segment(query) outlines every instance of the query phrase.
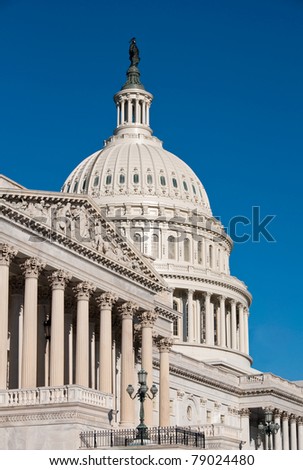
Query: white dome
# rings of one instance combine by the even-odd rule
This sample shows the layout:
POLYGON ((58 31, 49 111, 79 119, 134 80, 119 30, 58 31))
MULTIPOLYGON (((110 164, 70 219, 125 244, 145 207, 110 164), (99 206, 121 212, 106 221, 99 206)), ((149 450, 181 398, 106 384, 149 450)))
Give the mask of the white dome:
POLYGON ((145 203, 164 203, 170 206, 176 206, 190 210, 197 209, 211 216, 210 204, 205 189, 196 175, 186 163, 173 154, 163 149, 161 141, 151 135, 122 133, 110 138, 103 149, 93 154, 80 163, 67 179, 62 190, 71 193, 84 193, 89 195, 101 204, 117 202, 127 203, 128 199, 135 203, 137 197, 142 203, 142 195, 145 203), (106 197, 110 198, 110 201, 106 201, 106 197))

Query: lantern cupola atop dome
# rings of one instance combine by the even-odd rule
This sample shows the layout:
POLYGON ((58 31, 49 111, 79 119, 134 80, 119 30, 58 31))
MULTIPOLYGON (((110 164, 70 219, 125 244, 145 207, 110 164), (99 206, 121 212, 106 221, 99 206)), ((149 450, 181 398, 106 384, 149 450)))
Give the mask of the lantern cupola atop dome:
POLYGON ((116 104, 117 112, 117 127, 113 133, 116 135, 139 133, 145 135, 151 135, 152 131, 150 127, 150 107, 153 99, 153 95, 146 91, 140 80, 140 72, 138 66, 140 61, 139 54, 139 50, 136 43, 136 39, 132 38, 130 42, 129 53, 129 58, 131 63, 127 71, 127 78, 126 82, 122 87, 120 91, 114 95, 114 100, 116 104))

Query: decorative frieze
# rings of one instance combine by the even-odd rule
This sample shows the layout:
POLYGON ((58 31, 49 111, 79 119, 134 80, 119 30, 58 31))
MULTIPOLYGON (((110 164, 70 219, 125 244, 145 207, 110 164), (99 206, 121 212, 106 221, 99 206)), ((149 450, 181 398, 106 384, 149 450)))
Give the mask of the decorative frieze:
POLYGON ((125 241, 108 221, 103 218, 101 213, 88 202, 86 198, 70 197, 53 197, 28 194, 4 193, 2 197, 3 215, 16 221, 19 225, 23 225, 35 232, 42 239, 52 240, 67 247, 72 250, 107 267, 124 276, 140 282, 155 291, 160 291, 164 288, 159 276, 149 268, 125 241))

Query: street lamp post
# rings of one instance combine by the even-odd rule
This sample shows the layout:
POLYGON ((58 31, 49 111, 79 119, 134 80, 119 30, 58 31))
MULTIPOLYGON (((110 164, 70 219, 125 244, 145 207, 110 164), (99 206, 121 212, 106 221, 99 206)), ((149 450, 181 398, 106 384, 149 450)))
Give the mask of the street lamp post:
POLYGON ((258 437, 258 443, 259 441, 261 445, 260 439, 261 435, 267 435, 268 437, 268 450, 271 450, 271 435, 273 435, 277 433, 280 427, 278 423, 274 423, 272 419, 273 418, 273 414, 271 410, 267 408, 264 415, 265 424, 264 425, 261 421, 258 425, 259 436, 258 437))
POLYGON ((141 439, 141 444, 143 446, 144 440, 148 439, 147 427, 144 421, 144 402, 146 398, 153 399, 156 395, 158 391, 157 387, 154 383, 150 389, 151 397, 148 392, 149 388, 148 388, 146 383, 147 373, 143 368, 138 373, 138 382, 140 385, 136 393, 134 395, 134 387, 130 384, 126 389, 131 399, 139 398, 140 404, 140 412, 139 414, 140 422, 136 429, 137 429, 137 438, 141 439))

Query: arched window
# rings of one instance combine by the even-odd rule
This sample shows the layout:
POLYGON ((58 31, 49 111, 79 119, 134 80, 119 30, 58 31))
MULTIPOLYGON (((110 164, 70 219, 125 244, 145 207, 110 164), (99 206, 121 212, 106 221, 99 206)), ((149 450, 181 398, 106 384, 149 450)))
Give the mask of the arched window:
POLYGON ((196 189, 193 183, 192 186, 192 187, 194 195, 196 195, 196 189))
POLYGON ((165 186, 166 185, 166 181, 165 176, 161 175, 160 178, 160 182, 162 186, 165 186))
POLYGON ((136 247, 138 251, 141 251, 142 249, 142 238, 140 233, 135 233, 133 238, 135 247, 136 247))
POLYGON ((147 174, 147 184, 152 184, 153 183, 153 179, 151 174, 147 174))
POLYGON ((122 172, 119 176, 119 184, 124 184, 125 182, 125 176, 122 172))
POLYGON ((168 239, 168 258, 171 259, 176 259, 176 252, 177 242, 175 237, 173 236, 169 236, 168 239))
POLYGON ((183 186, 186 192, 187 190, 188 192, 188 187, 186 182, 184 179, 183 184, 183 186))
POLYGON ((184 241, 184 261, 186 262, 190 262, 190 240, 187 238, 185 238, 184 241))
POLYGON ((179 325, 178 318, 174 318, 173 321, 173 335, 175 336, 179 336, 179 325))
POLYGON ((99 182, 99 177, 97 174, 94 178, 93 185, 94 187, 98 186, 99 182))
POLYGON ((173 187, 176 188, 178 187, 178 184, 176 178, 172 178, 173 187))
POLYGON ((138 184, 139 182, 139 174, 135 173, 133 176, 133 183, 138 184))
POLYGON ((159 257, 159 238, 157 234, 152 234, 151 247, 151 256, 156 259, 159 257))
POLYGON ((109 185, 110 185, 112 181, 112 175, 110 174, 109 173, 106 177, 106 183, 104 184, 109 185))
POLYGON ((76 181, 74 185, 73 192, 77 192, 78 186, 78 181, 76 181))

